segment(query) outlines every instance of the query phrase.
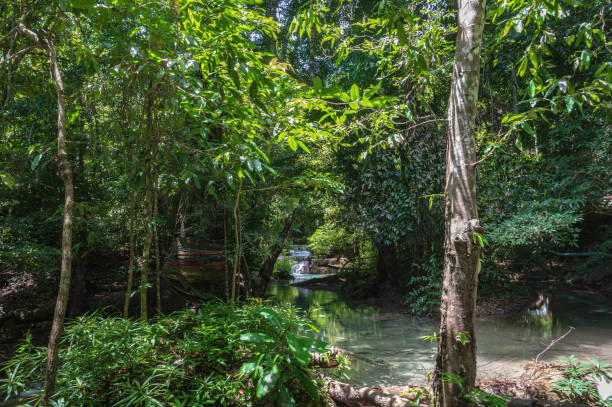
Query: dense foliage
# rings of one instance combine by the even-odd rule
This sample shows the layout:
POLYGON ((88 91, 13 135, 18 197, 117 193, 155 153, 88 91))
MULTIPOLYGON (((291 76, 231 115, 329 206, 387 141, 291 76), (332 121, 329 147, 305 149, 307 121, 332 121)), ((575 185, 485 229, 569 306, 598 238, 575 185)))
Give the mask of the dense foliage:
MULTIPOLYGON (((263 295, 270 277, 289 277, 291 262, 275 260, 291 244, 309 245, 316 257, 345 257, 344 292, 363 297, 391 292, 417 313, 438 308, 444 245, 444 182, 447 134, 446 116, 457 31, 454 3, 435 0, 170 0, 4 0, 0 22, 0 322, 50 318, 57 288, 65 189, 56 169, 57 115, 61 111, 49 69, 49 54, 27 34, 33 32, 53 44, 65 89, 67 155, 74 174, 71 317, 98 306, 96 295, 105 292, 107 302, 119 307, 116 292, 125 298, 125 314, 147 316, 146 308, 156 302, 156 311, 174 310, 169 287, 192 299, 212 296, 235 302, 263 295), (164 261, 178 255, 179 246, 204 249, 215 260, 213 277, 198 291, 184 282, 169 281, 164 261), (132 298, 140 293, 140 309, 132 298)), ((497 283, 511 270, 522 276, 536 269, 549 271, 560 259, 587 258, 576 276, 583 278, 603 272, 612 255, 612 42, 612 4, 604 0, 503 0, 487 4, 477 118, 478 205, 485 232, 472 236, 483 247, 482 276, 497 283)), ((93 405, 130 400, 191 404, 198 396, 221 403, 260 399, 292 402, 289 393, 315 395, 310 387, 301 338, 279 334, 295 327, 290 310, 279 320, 256 305, 235 309, 209 305, 211 315, 182 313, 147 325, 117 318, 84 317, 68 327, 59 381, 60 395, 69 403, 79 403, 76 387, 93 405), (279 345, 278 355, 251 362, 239 381, 235 370, 254 353, 266 355, 279 345), (86 338, 104 343, 112 364, 104 364, 86 338), (176 355, 171 345, 158 346, 169 334, 190 352, 176 355), (238 330, 270 335, 276 345, 257 335, 239 342, 238 330), (120 350, 146 338, 148 344, 129 356, 120 350), (84 369, 91 362, 93 371, 76 381, 67 370, 84 369), (215 349, 222 334, 235 340, 215 349), (217 350, 198 360, 205 345, 217 350), (274 382, 274 389, 262 390, 262 382, 274 382), (206 372, 194 379, 188 369, 206 372), (251 395, 248 382, 260 390, 251 395), (211 366, 222 359, 221 371, 211 366)), ((11 392, 33 380, 45 353, 25 344, 18 355, 19 367, 11 392)))
MULTIPOLYGON (((316 405, 320 398, 317 381, 312 377, 310 352, 326 352, 330 346, 300 334, 307 329, 306 320, 291 308, 273 307, 256 303, 236 308, 220 303, 208 303, 195 310, 186 310, 157 319, 149 324, 121 318, 92 314, 77 318, 67 325, 62 345, 55 406, 86 406, 131 405, 164 406, 207 405, 247 406, 276 400, 283 405, 316 405)), ((10 396, 31 388, 39 382, 46 358, 46 348, 34 346, 27 341, 18 347, 16 357, 2 369, 7 373, 7 379, 3 379, 1 390, 10 396)))

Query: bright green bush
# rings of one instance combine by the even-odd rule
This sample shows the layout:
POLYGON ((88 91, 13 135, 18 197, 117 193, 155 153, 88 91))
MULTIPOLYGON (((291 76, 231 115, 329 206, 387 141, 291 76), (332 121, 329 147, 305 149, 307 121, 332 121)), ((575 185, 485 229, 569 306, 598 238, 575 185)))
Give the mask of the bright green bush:
POLYGON ((492 248, 495 256, 502 259, 523 259, 528 261, 532 258, 531 253, 541 254, 547 250, 557 248, 576 247, 579 233, 578 222, 582 219, 567 200, 551 199, 546 201, 526 204, 526 208, 522 211, 501 222, 487 226, 487 232, 486 237, 492 248))
POLYGON ((560 395, 561 399, 574 402, 589 403, 589 405, 608 407, 612 407, 612 397, 605 401, 598 393, 594 381, 595 378, 604 378, 610 380, 612 373, 612 366, 603 361, 600 361, 594 358, 589 361, 592 363, 580 363, 574 354, 567 357, 563 357, 557 362, 563 371, 563 379, 555 382, 552 388, 560 395))
MULTIPOLYGON (((57 405, 74 406, 187 406, 195 405, 252 406, 270 403, 289 405, 317 405, 319 398, 317 380, 313 378, 309 351, 326 352, 328 344, 296 334, 306 327, 306 321, 291 307, 273 307, 258 303, 235 307, 220 303, 208 303, 195 312, 185 310, 146 324, 136 321, 96 314, 80 317, 67 324, 61 345, 56 391, 53 398, 57 405)), ((27 389, 43 377, 47 348, 34 346, 27 341, 17 349, 17 355, 1 369, 7 374, 0 386, 0 393, 15 394, 27 389)))
POLYGON ((356 253, 356 248, 360 255, 364 250, 371 251, 371 243, 364 234, 358 231, 350 232, 345 228, 336 224, 335 222, 327 222, 315 230, 315 231, 308 239, 309 243, 307 248, 316 256, 325 256, 323 255, 355 257, 356 253))
POLYGON ((279 259, 274 266, 274 270, 273 277, 277 279, 292 279, 291 270, 292 267, 295 263, 295 261, 288 259, 279 259))

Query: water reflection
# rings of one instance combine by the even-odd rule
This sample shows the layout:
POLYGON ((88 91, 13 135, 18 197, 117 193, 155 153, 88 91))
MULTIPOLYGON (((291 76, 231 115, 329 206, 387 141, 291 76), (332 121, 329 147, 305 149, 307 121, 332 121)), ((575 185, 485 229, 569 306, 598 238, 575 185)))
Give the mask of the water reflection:
MULTIPOLYGON (((351 352, 352 371, 350 377, 352 383, 367 385, 391 385, 424 384, 427 372, 433 369, 435 357, 435 345, 422 340, 421 336, 430 335, 439 328, 437 321, 416 319, 403 314, 382 312, 375 307, 363 305, 351 305, 339 298, 335 292, 274 284, 268 290, 278 301, 295 305, 307 311, 310 318, 321 328, 319 334, 311 333, 333 345, 351 352)), ((570 296, 547 297, 543 295, 540 303, 520 315, 496 317, 477 321, 478 378, 516 378, 522 371, 523 365, 530 361, 554 339, 565 333, 570 325, 577 329, 544 354, 541 360, 555 360, 564 355, 574 354, 585 361, 592 357, 612 362, 612 311, 609 307, 570 296)))
POLYGON ((421 336, 433 334, 434 322, 424 322, 396 313, 383 313, 374 307, 364 306, 351 306, 341 300, 335 292, 279 285, 272 285, 269 291, 279 302, 294 304, 307 311, 309 317, 320 329, 319 333, 311 333, 334 346, 344 349, 352 353, 351 357, 352 369, 350 376, 352 383, 367 385, 395 385, 405 383, 424 383, 426 370, 433 366, 435 345, 421 340, 421 336))

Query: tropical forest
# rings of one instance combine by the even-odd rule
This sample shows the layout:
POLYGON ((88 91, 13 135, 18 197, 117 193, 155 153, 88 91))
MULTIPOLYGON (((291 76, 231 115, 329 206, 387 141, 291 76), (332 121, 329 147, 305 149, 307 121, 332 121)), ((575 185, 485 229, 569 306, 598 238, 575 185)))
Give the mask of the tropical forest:
POLYGON ((67 406, 436 407, 612 407, 612 1, 603 0, 0 0, 0 406, 67 406))

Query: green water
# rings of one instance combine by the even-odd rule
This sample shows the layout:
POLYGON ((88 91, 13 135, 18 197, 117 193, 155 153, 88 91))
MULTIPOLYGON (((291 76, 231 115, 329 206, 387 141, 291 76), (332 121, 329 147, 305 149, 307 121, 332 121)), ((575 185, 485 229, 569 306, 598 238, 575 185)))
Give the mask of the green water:
MULTIPOLYGON (((438 327, 438 321, 415 318, 405 314, 383 312, 375 307, 360 304, 351 305, 341 299, 336 292, 296 287, 275 283, 268 290, 278 301, 295 305, 305 310, 320 329, 318 334, 313 334, 333 345, 351 352, 352 369, 349 373, 350 381, 355 384, 388 386, 426 383, 426 374, 433 369, 435 357, 435 345, 421 339, 424 335, 431 335, 438 327)), ((553 361, 564 355, 574 354, 585 361, 592 357, 612 362, 612 309, 608 306, 566 295, 557 295, 545 307, 518 315, 489 318, 477 321, 478 377, 482 379, 515 379, 522 373, 524 365, 529 362, 553 340, 567 331, 570 325, 576 329, 542 356, 540 360, 553 361)))

